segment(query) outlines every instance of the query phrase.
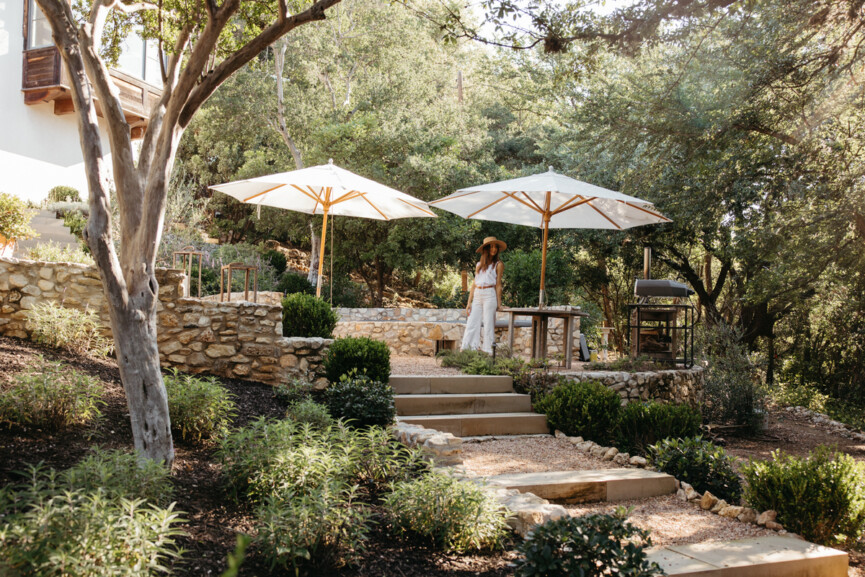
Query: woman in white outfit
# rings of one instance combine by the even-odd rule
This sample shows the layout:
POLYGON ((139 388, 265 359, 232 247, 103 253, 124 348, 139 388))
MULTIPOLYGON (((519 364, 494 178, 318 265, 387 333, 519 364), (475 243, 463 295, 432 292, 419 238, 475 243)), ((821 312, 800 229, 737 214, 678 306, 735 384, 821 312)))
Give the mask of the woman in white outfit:
POLYGON ((476 266, 475 277, 469 292, 468 303, 466 309, 468 317, 461 348, 475 350, 479 348, 488 353, 492 354, 492 346, 495 336, 494 332, 496 312, 501 307, 503 264, 499 259, 499 254, 507 248, 507 244, 493 237, 487 237, 477 252, 481 254, 480 262, 476 266), (483 326, 483 339, 480 338, 483 326))

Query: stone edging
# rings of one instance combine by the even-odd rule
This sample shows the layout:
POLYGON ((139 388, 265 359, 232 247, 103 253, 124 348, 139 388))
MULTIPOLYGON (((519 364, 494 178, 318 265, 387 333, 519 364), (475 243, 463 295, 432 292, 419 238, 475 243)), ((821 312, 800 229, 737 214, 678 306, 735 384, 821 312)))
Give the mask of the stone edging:
POLYGON ((531 493, 521 493, 517 490, 490 485, 482 480, 468 478, 465 469, 462 465, 461 448, 464 440, 449 433, 445 433, 418 425, 402 423, 398 422, 393 429, 393 436, 409 447, 421 447, 422 451, 432 460, 434 467, 447 472, 464 482, 475 482, 482 490, 491 495, 510 512, 508 523, 512 530, 524 538, 537 525, 567 516, 567 511, 563 506, 554 504, 531 493))
POLYGON ((801 406, 788 406, 784 410, 806 418, 810 419, 813 423, 830 427, 832 433, 838 434, 844 437, 861 441, 865 441, 865 433, 858 431, 854 428, 833 419, 827 415, 801 406))
MULTIPOLYGON (((759 513, 751 507, 730 505, 724 499, 719 499, 707 491, 702 495, 689 484, 676 479, 677 492, 676 497, 680 500, 698 505, 702 509, 718 515, 745 523, 754 524, 794 538, 800 536, 787 532, 776 520, 777 512, 770 510, 759 513)), ((581 437, 569 437, 560 431, 556 430, 554 435, 558 438, 565 438, 579 450, 587 453, 594 457, 613 462, 620 465, 654 470, 643 457, 630 455, 620 452, 614 447, 604 447, 592 441, 586 441, 581 437)))

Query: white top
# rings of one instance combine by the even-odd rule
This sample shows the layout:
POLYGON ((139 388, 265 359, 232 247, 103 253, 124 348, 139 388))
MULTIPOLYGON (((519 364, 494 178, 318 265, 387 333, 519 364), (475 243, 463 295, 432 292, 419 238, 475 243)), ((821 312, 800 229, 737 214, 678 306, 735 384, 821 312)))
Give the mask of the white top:
MULTIPOLYGON (((495 286, 497 283, 497 263, 494 263, 485 269, 479 270, 476 275, 474 281, 476 286, 495 286)), ((481 266, 479 262, 477 266, 481 266)))

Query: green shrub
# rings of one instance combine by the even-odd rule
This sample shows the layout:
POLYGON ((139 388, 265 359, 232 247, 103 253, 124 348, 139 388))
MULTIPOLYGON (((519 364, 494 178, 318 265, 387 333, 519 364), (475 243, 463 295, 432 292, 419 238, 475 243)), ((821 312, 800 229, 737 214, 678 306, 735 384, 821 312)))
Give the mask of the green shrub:
POLYGON ((352 372, 342 376, 337 383, 332 384, 324 394, 329 412, 334 418, 348 420, 350 425, 360 428, 371 426, 386 426, 391 424, 395 418, 394 397, 394 391, 389 385, 372 379, 365 375, 352 372))
POLYGON ((865 468, 849 455, 834 453, 826 447, 820 447, 806 458, 802 458, 773 452, 771 460, 751 462, 742 467, 747 485, 745 499, 751 506, 759 510, 775 510, 778 514, 778 520, 788 530, 801 535, 808 540, 827 545, 851 543, 859 539, 865 529, 865 468))
POLYGON ((12 386, 0 391, 0 421, 21 425, 27 425, 53 431, 61 430, 78 425, 87 425, 102 416, 98 405, 105 405, 101 398, 102 388, 95 378, 79 372, 64 364, 40 361, 39 365, 29 372, 16 375, 12 386))
POLYGON ((107 356, 113 352, 113 341, 103 336, 105 330, 99 317, 95 311, 87 309, 83 311, 52 302, 43 302, 37 304, 27 312, 27 324, 32 333, 32 340, 57 348, 61 348, 80 355, 107 356))
POLYGON ((660 471, 671 475, 681 481, 689 483, 699 492, 709 491, 715 496, 723 499, 732 504, 736 504, 740 501, 742 492, 741 482, 732 465, 732 460, 723 449, 699 437, 682 439, 666 439, 650 447, 648 452, 649 462, 660 471))
POLYGON ((337 314, 326 301, 307 294, 297 293, 288 295, 282 300, 283 314, 283 335, 291 337, 309 337, 332 338, 332 334, 338 320, 337 314))
POLYGON ((391 369, 390 362, 390 351, 386 343, 365 337, 347 337, 335 340, 329 348, 323 363, 327 379, 332 383, 339 381, 342 376, 354 371, 360 374, 364 374, 373 380, 388 383, 391 369))
POLYGON ((36 233, 29 225, 35 211, 28 209, 24 201, 10 194, 0 192, 0 235, 6 240, 22 240, 38 236, 36 233))
POLYGON ((49 577, 135 577, 168 574, 167 563, 181 556, 182 550, 175 540, 184 533, 176 527, 184 521, 172 506, 160 508, 138 499, 111 499, 102 491, 91 493, 81 490, 69 490, 57 485, 55 477, 42 475, 36 472, 30 482, 24 485, 0 490, 0 508, 4 513, 0 526, 0 575, 37 575, 49 577))
POLYGON ((364 298, 364 286, 347 279, 343 279, 338 277, 333 284, 332 289, 330 283, 326 282, 322 284, 321 294, 330 300, 332 294, 332 305, 337 307, 356 308, 363 306, 364 298))
POLYGON ((63 217, 64 226, 68 228, 71 234, 80 240, 84 240, 84 231, 87 225, 87 217, 81 213, 76 211, 77 212, 66 212, 63 217))
POLYGON ((312 384, 304 380, 295 378, 290 378, 287 382, 279 384, 274 390, 273 395, 275 399, 286 405, 290 405, 304 400, 310 398, 314 388, 312 384))
POLYGON ((292 294, 299 293, 311 295, 315 295, 315 289, 306 277, 294 272, 289 271, 282 274, 277 285, 277 290, 287 295, 292 294))
POLYGON ((500 547, 507 532, 507 513, 495 498, 473 483, 464 482, 443 473, 432 472, 414 480, 394 483, 393 491, 384 498, 384 506, 396 529, 401 532, 409 532, 430 538, 436 546, 448 551, 461 552, 500 547))
POLYGON ((653 401, 646 403, 631 403, 625 406, 622 411, 619 425, 617 446, 619 450, 633 454, 645 455, 649 446, 667 438, 685 438, 694 437, 700 434, 701 415, 697 410, 685 405, 663 404, 653 401))
POLYGON ((50 241, 46 243, 40 243, 29 249, 27 258, 35 261, 46 262, 53 262, 74 263, 90 265, 95 265, 93 258, 78 245, 73 247, 50 241))
POLYGON ((60 201, 56 202, 51 202, 45 206, 45 211, 54 212, 57 218, 63 218, 67 212, 79 212, 85 215, 89 215, 89 207, 87 203, 81 202, 73 202, 60 201))
POLYGON ((49 191, 47 199, 49 203, 68 202, 75 202, 77 203, 82 202, 79 191, 73 187, 60 185, 54 187, 49 191))
POLYGON ((648 531, 637 527, 626 521, 627 510, 620 507, 615 514, 596 514, 580 517, 565 517, 547 522, 535 528, 531 534, 518 548, 521 558, 517 561, 515 575, 519 577, 540 577, 545 576, 568 577, 583 577, 609 575, 626 575, 636 577, 651 577, 665 574, 656 563, 647 561, 644 546, 652 546, 648 531))
POLYGON ((551 428, 560 430, 570 436, 580 436, 603 445, 610 445, 614 441, 621 413, 621 400, 618 394, 600 383, 592 381, 586 382, 567 381, 557 386, 538 403, 538 409, 546 414, 547 422, 551 428))
POLYGON ((75 465, 61 474, 63 484, 74 490, 83 490, 89 493, 103 491, 109 499, 115 500, 120 498, 135 499, 145 499, 153 503, 166 504, 172 493, 169 469, 161 463, 148 459, 140 459, 136 454, 115 450, 103 450, 98 447, 94 447, 91 454, 85 457, 75 465))
POLYGON ((301 424, 307 423, 316 428, 325 428, 333 424, 333 419, 329 413, 327 407, 309 398, 290 404, 287 410, 286 416, 291 419, 301 424))
POLYGON ((263 252, 262 255, 263 260, 269 263, 273 268, 277 275, 281 275, 285 272, 287 265, 287 258, 283 253, 277 250, 271 249, 263 252))
POLYGON ((201 378, 179 373, 176 369, 164 376, 172 428, 182 439, 197 442, 218 438, 226 435, 232 419, 236 413, 236 406, 233 400, 234 396, 214 377, 201 378))
POLYGON ((278 498, 268 497, 256 512, 258 531, 258 543, 272 567, 292 568, 297 572, 300 565, 311 565, 317 567, 343 566, 357 560, 363 552, 368 533, 370 512, 367 508, 353 503, 353 492, 348 492, 340 485, 334 486, 324 485, 278 498))
POLYGON ((622 356, 613 361, 608 363, 596 362, 589 363, 584 366, 584 370, 595 371, 641 372, 672 369, 670 365, 653 361, 648 356, 642 355, 635 358, 627 356, 622 356))

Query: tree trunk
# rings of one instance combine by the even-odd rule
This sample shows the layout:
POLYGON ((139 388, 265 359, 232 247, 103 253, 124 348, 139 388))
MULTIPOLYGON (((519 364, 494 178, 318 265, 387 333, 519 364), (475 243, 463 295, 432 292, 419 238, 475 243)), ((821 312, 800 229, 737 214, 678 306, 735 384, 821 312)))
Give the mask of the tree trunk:
POLYGON ((277 88, 277 130, 286 145, 289 149, 295 162, 297 170, 304 168, 302 155, 295 142, 289 133, 287 127, 284 110, 284 85, 283 78, 285 59, 285 55, 288 46, 284 38, 275 49, 274 54, 275 72, 277 88))
POLYGON ((311 236, 311 250, 309 271, 307 279, 314 287, 318 286, 319 279, 318 276, 319 254, 320 250, 320 238, 317 234, 314 225, 311 221, 309 224, 311 236))
POLYGON ((380 307, 383 305, 383 296, 385 285, 385 279, 384 270, 377 255, 374 260, 376 272, 376 282, 377 286, 376 297, 376 305, 380 307))

